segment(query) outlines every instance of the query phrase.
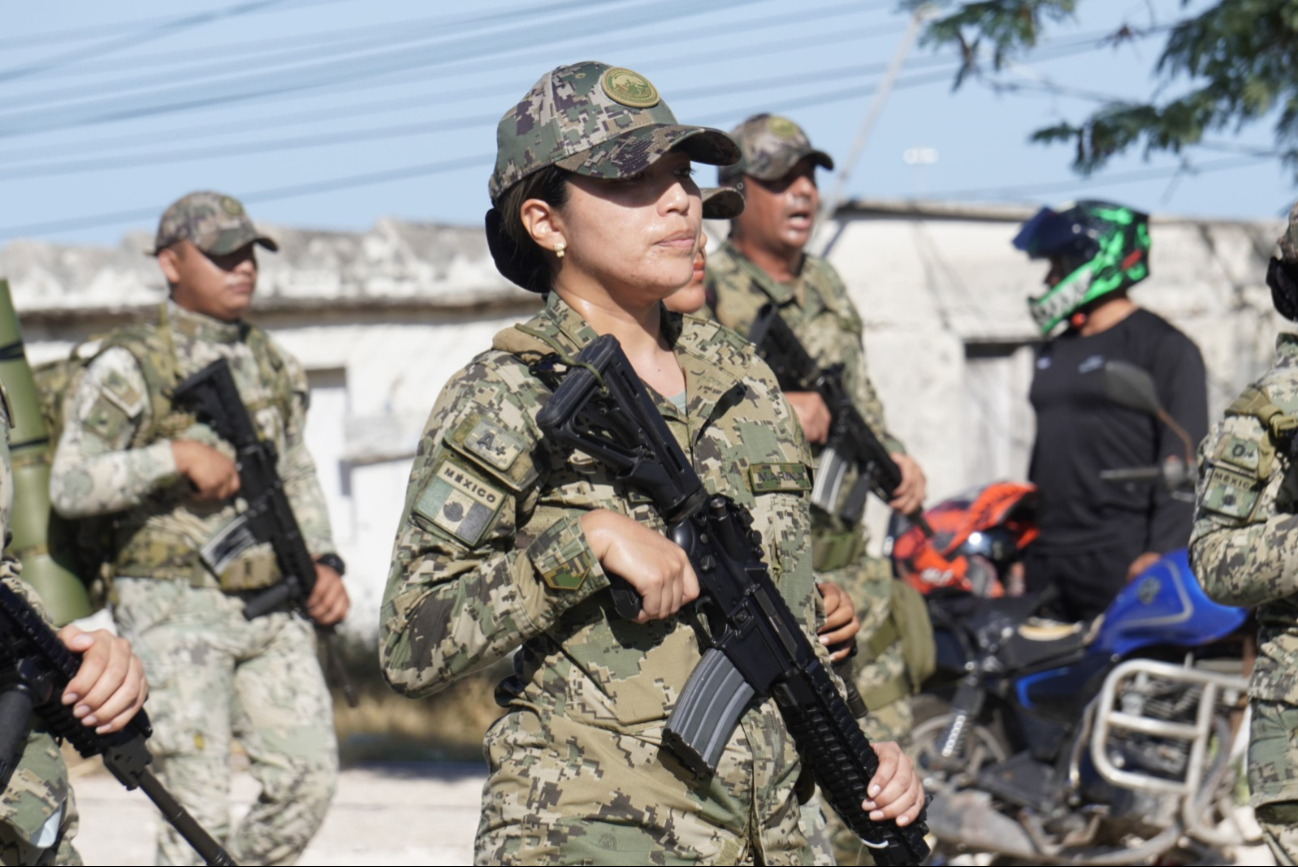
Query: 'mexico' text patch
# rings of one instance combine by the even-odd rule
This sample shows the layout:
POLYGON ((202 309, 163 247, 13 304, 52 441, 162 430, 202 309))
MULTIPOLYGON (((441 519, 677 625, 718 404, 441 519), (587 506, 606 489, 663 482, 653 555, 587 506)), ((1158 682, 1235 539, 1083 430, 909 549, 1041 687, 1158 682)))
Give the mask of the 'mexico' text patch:
POLYGON ((812 487, 810 475, 806 466, 801 463, 764 463, 752 465, 749 470, 750 489, 755 493, 782 492, 792 492, 808 490, 812 487))
POLYGON ((450 460, 443 460, 436 467, 412 508, 416 514, 470 546, 477 544, 498 513, 505 499, 504 493, 494 484, 470 469, 450 460))

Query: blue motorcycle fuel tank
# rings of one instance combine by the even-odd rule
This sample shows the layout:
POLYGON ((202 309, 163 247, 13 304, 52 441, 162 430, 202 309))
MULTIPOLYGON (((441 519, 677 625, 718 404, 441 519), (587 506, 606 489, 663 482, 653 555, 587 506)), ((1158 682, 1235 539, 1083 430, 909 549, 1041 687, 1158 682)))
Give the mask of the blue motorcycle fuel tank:
POLYGON ((1102 624, 1089 650, 1107 655, 1124 656, 1138 649, 1154 645, 1192 647, 1215 641, 1237 629, 1246 620, 1247 610, 1219 605, 1207 597, 1189 567, 1186 550, 1180 549, 1160 559, 1124 588, 1106 610, 1102 624))

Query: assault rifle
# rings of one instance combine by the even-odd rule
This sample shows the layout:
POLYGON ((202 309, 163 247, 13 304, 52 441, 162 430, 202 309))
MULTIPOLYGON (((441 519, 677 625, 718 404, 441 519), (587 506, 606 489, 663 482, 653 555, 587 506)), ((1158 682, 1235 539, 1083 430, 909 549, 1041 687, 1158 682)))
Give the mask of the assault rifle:
MULTIPOLYGON (((245 600, 244 617, 251 620, 288 606, 306 616, 305 605, 315 586, 315 563, 308 550, 277 471, 277 453, 273 444, 259 437, 236 386, 227 361, 220 358, 178 384, 173 393, 174 403, 190 409, 235 449, 240 485, 239 495, 247 502, 247 508, 204 547, 202 555, 218 572, 256 544, 271 544, 282 580, 245 600)), ((332 672, 350 706, 357 706, 356 695, 334 646, 335 627, 313 624, 332 672)))
MULTIPOLYGON (((777 305, 768 302, 759 311, 749 333, 749 339, 776 375, 782 390, 814 392, 820 395, 831 415, 830 430, 818 464, 812 495, 812 503, 831 514, 837 513, 849 524, 857 524, 863 516, 867 492, 872 491, 886 503, 903 480, 900 469, 853 403, 843 386, 841 366, 820 368, 781 316, 777 305), (849 467, 857 467, 858 478, 840 512, 838 508, 843 480, 849 467)), ((934 534, 919 508, 906 517, 930 539, 934 534)))
MULTIPOLYGON (((701 592, 696 605, 707 619, 712 637, 700 663, 691 674, 668 721, 664 741, 678 758, 699 775, 712 774, 727 742, 753 697, 774 699, 798 748, 836 812, 870 847, 876 863, 883 865, 920 864, 928 854, 924 818, 902 829, 893 822, 871 822, 861 806, 878 765, 877 756, 819 660, 801 624, 777 590, 763 561, 760 533, 753 531, 750 513, 728 497, 709 494, 659 414, 614 337, 605 334, 584 349, 539 414, 537 423, 546 436, 594 457, 615 472, 617 478, 644 491, 668 526, 668 535, 685 550, 697 574, 701 592)), ((609 575, 615 608, 620 616, 634 620, 641 608, 640 597, 624 579, 609 575)))
POLYGON ((7 788, 24 748, 33 711, 39 718, 44 728, 56 737, 67 740, 84 757, 101 756, 105 767, 129 790, 142 789, 169 822, 209 865, 235 865, 233 859, 180 805, 147 768, 152 759, 145 742, 152 732, 146 713, 141 709, 119 733, 100 735, 73 716, 73 706, 62 705, 62 694, 79 669, 80 659, 68 650, 29 604, 11 588, 0 583, 0 792, 7 788))

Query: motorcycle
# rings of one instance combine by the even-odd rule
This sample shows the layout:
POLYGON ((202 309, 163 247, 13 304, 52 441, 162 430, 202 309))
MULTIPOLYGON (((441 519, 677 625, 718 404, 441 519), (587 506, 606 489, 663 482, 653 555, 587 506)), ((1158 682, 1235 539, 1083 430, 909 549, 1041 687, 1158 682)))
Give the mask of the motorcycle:
MULTIPOLYGON (((930 595, 939 671, 916 701, 913 752, 934 798, 928 812, 935 864, 974 854, 976 863, 1018 861, 1037 864, 1224 863, 1231 848, 1256 843, 1256 830, 1240 820, 1234 797, 1248 730, 1243 634, 1249 612, 1209 601, 1190 570, 1183 550, 1164 556, 1125 587, 1101 617, 1080 624, 1037 620, 1041 596, 986 598, 967 593, 930 595)), ((1151 415, 1165 416, 1146 372, 1111 361, 1104 373, 1109 397, 1151 415)), ((1185 485, 1187 464, 1111 471, 1113 481, 1185 485)))

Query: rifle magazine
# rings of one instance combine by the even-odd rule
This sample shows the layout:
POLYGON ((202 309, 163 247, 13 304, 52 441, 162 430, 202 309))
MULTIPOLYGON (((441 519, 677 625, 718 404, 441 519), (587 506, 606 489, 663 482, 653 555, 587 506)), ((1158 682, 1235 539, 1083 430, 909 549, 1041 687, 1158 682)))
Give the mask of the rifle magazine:
POLYGON ((705 652, 700 663, 691 674, 668 721, 663 740, 674 754, 690 769, 701 776, 714 774, 726 744, 755 693, 753 689, 734 665, 719 649, 711 648, 705 652))
POLYGON ((826 448, 821 454, 816 471, 814 484, 811 495, 811 503, 829 514, 836 514, 843 481, 851 463, 832 448, 826 448))

